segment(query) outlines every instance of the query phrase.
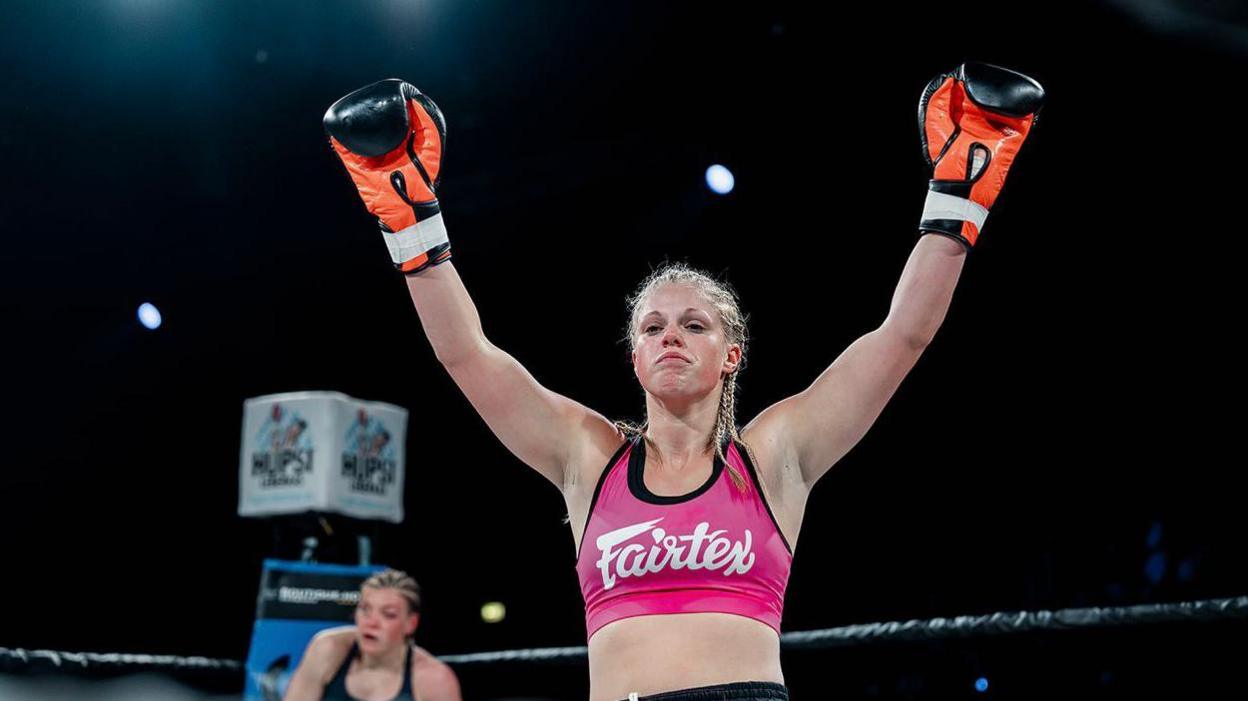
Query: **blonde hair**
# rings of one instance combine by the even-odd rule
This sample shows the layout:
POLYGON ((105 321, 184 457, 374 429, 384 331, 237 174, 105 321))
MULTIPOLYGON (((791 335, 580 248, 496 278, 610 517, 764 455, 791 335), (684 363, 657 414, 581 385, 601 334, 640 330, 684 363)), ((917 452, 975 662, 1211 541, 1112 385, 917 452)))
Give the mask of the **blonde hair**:
MULTIPOLYGON (((627 343, 630 351, 636 351, 636 327, 642 310, 641 303, 659 287, 672 284, 682 284, 694 288, 714 310, 719 318, 727 345, 739 345, 741 351, 740 360, 735 370, 724 376, 715 426, 707 439, 706 449, 714 452, 727 468, 732 482, 740 489, 745 489, 745 478, 725 457, 723 446, 728 437, 742 444, 735 420, 735 400, 738 376, 745 363, 748 338, 747 327, 748 317, 741 311, 736 293, 728 283, 716 280, 707 274, 680 262, 666 262, 642 281, 633 295, 627 298, 629 320, 622 340, 627 343)), ((647 421, 639 425, 623 420, 614 421, 615 426, 627 435, 641 437, 650 451, 662 462, 662 456, 656 444, 646 436, 647 421)))
POLYGON ((361 588, 393 589, 403 596, 408 605, 410 614, 419 613, 421 608, 421 593, 420 588, 415 579, 403 571, 394 569, 387 569, 372 575, 362 583, 361 588))

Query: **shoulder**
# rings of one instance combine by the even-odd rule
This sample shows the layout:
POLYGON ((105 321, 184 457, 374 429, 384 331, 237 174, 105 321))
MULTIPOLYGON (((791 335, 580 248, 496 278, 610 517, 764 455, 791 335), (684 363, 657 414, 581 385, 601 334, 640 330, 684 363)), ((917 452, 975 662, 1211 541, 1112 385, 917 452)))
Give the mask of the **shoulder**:
POLYGON ((355 626, 349 625, 345 625, 321 630, 314 635, 309 645, 316 645, 324 647, 343 646, 349 648, 355 639, 356 630, 355 626))
POLYGON ((321 662, 330 663, 335 667, 343 661, 350 650, 355 638, 355 626, 343 626, 322 630, 313 636, 305 651, 305 659, 314 662, 321 662))
POLYGON ((421 698, 446 699, 459 697, 459 685, 457 677, 451 667, 418 646, 414 646, 411 658, 411 674, 414 688, 421 698))
POLYGON ((299 663, 299 671, 310 683, 314 681, 319 682, 322 686, 331 680, 347 657, 355 637, 355 630, 353 626, 345 626, 319 631, 309 642, 299 663))

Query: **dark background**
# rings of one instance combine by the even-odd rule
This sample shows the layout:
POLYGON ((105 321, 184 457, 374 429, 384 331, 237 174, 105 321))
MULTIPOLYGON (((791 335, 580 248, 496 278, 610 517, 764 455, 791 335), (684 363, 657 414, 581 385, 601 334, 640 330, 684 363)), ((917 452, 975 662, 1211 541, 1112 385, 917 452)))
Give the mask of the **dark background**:
MULTIPOLYGON (((1 646, 245 657, 261 559, 274 553, 270 523, 235 516, 242 399, 271 392, 325 388, 410 408, 406 523, 380 529, 376 558, 415 573, 428 601, 418 641, 436 653, 584 643, 583 612, 560 494, 498 444, 437 363, 380 238, 320 130, 323 110, 344 93, 384 77, 405 77, 438 102, 450 124, 440 197, 460 271, 492 341, 518 358, 545 385, 615 418, 642 419, 644 404, 621 343, 627 293, 662 260, 684 260, 732 282, 750 316, 752 344, 738 394, 738 424, 808 385, 851 341, 880 324, 914 239, 927 183, 914 120, 917 98, 930 77, 971 58, 1010 66, 1042 81, 1050 98, 967 265, 940 334, 866 438, 820 483, 810 501, 786 601, 786 630, 1000 610, 1161 602, 1245 594, 1240 355, 1243 176, 1242 102, 1247 11, 1223 2, 1038 5, 868 3, 819 9, 803 3, 729 4, 389 1, 349 3, 92 0, 19 3, 2 8, 0 122, 5 461, 0 469, 1 646), (733 169, 738 187, 725 198, 708 192, 702 174, 714 162, 733 169), (144 300, 160 307, 165 325, 150 333, 134 317, 144 300), (482 624, 478 607, 491 599, 508 605, 505 623, 482 624)), ((1096 641, 1121 656, 1071 683, 1126 688, 1149 665, 1130 651, 1212 639, 1189 631, 1096 641)), ((919 680, 907 682, 891 663, 837 662, 860 691, 935 689, 937 659, 910 651, 919 680)), ((1029 662, 1058 661, 1060 644, 1020 653, 1029 662)), ((1208 628, 1241 641, 1244 628, 1208 628)))

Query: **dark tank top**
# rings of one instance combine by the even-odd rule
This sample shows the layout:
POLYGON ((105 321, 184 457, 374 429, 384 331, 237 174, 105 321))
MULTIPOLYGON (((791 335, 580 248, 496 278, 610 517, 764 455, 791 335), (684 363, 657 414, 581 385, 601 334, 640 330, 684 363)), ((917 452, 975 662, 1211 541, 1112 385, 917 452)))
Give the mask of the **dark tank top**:
MULTIPOLYGON (((358 645, 353 643, 351 651, 330 683, 325 687, 323 701, 359 701, 349 694, 346 687, 346 679, 352 663, 359 655, 358 645)), ((411 647, 409 644, 404 662, 403 683, 399 693, 390 701, 397 701, 414 698, 411 681, 411 647)))

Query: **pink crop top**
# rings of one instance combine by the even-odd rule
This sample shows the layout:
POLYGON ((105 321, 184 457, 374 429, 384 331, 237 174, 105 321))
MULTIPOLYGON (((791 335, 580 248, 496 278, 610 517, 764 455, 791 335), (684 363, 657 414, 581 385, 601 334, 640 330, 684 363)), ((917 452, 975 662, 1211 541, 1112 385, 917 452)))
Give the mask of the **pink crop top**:
POLYGON ((614 621, 640 615, 709 612, 736 614, 765 623, 779 633, 784 598, 793 554, 760 490, 757 473, 747 454, 730 441, 724 455, 746 481, 744 490, 735 486, 722 461, 716 456, 710 478, 701 487, 683 496, 657 496, 644 485, 645 445, 639 436, 622 446, 606 467, 596 487, 578 555, 577 568, 586 606, 587 638, 614 621))

